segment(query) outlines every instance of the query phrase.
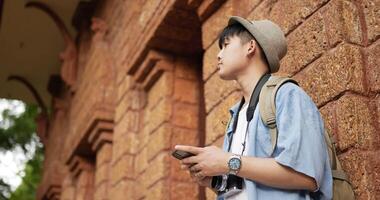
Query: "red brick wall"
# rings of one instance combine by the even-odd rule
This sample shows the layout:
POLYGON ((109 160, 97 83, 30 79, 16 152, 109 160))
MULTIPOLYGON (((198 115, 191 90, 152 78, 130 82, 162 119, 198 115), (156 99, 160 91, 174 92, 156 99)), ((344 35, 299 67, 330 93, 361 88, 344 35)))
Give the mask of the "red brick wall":
POLYGON ((38 198, 74 200, 81 199, 214 199, 215 194, 191 182, 188 173, 180 170, 178 162, 169 155, 174 144, 213 145, 221 146, 226 122, 229 116, 228 110, 239 98, 241 94, 235 81, 222 81, 216 72, 217 35, 226 24, 230 15, 238 15, 252 19, 268 18, 279 24, 286 34, 288 42, 288 53, 281 62, 280 74, 293 76, 317 104, 326 122, 326 126, 337 140, 339 157, 355 188, 357 199, 380 199, 380 160, 377 155, 380 151, 380 95, 379 40, 380 1, 316 0, 295 1, 253 0, 201 1, 197 0, 181 1, 170 0, 156 1, 132 1, 112 0, 99 3, 91 30, 81 30, 78 46, 79 50, 78 79, 73 93, 68 91, 63 98, 54 100, 55 110, 46 144, 46 159, 44 165, 44 176, 39 189, 38 198), (59 173, 53 173, 59 167, 59 173))

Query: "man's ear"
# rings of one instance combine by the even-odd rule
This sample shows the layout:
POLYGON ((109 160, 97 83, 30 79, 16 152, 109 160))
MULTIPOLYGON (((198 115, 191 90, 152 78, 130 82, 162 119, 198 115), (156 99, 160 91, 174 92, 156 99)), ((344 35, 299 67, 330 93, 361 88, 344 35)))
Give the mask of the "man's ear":
POLYGON ((247 45, 248 45, 247 54, 249 56, 253 56, 255 54, 256 50, 256 41, 252 39, 252 40, 249 41, 247 45))

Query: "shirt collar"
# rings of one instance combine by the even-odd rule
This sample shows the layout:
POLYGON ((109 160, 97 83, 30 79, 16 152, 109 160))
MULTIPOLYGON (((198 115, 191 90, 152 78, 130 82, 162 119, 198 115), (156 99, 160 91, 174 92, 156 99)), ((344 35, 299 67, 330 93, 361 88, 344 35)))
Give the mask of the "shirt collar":
POLYGON ((245 100, 244 101, 244 97, 242 97, 241 100, 236 103, 231 107, 230 107, 229 111, 231 115, 231 117, 234 116, 235 113, 238 112, 238 111, 240 104, 243 105, 245 100))

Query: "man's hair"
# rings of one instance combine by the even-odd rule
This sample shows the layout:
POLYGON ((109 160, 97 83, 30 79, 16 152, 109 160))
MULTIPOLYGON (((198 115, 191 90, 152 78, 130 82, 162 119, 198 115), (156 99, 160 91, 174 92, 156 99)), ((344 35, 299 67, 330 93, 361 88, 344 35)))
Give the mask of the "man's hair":
POLYGON ((265 63, 269 66, 268 62, 261 47, 254 37, 249 32, 245 27, 238 23, 234 23, 225 27, 220 33, 219 35, 219 39, 218 44, 220 49, 222 49, 223 46, 226 39, 227 38, 229 38, 235 36, 235 35, 239 37, 241 41, 241 44, 245 44, 251 40, 253 40, 255 41, 257 45, 256 47, 260 49, 259 51, 260 53, 259 55, 261 59, 263 59, 265 63))
POLYGON ((239 23, 235 23, 225 27, 219 35, 219 40, 218 42, 219 46, 219 47, 221 50, 226 39, 232 37, 236 35, 237 36, 241 39, 241 43, 244 44, 255 38, 247 31, 247 29, 240 24, 239 23))

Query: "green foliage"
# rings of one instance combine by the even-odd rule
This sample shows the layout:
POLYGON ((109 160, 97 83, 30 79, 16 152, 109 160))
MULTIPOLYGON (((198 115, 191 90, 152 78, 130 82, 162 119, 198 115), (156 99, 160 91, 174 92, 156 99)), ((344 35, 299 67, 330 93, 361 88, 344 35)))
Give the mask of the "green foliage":
POLYGON ((9 185, 6 183, 0 178, 0 200, 5 200, 7 199, 6 194, 7 194, 11 193, 11 189, 9 185))
POLYGON ((38 113, 38 107, 35 105, 25 105, 25 110, 23 113, 19 114, 14 113, 11 109, 6 109, 1 113, 0 128, 0 151, 11 151, 20 146, 25 154, 30 154, 32 149, 31 144, 36 147, 34 155, 26 164, 23 174, 22 182, 14 192, 10 191, 10 186, 0 178, 0 200, 7 200, 5 199, 14 200, 31 200, 35 199, 36 194, 36 189, 41 178, 41 173, 43 157, 43 148, 36 138, 36 125, 34 120, 38 113))
POLYGON ((21 200, 19 199, 28 200, 34 200, 36 196, 36 192, 39 181, 40 182, 42 169, 43 153, 43 149, 40 147, 38 147, 33 158, 27 162, 24 170, 25 174, 20 185, 11 195, 9 199, 10 200, 21 200))
POLYGON ((3 123, 8 123, 9 127, 4 128, 0 126, 0 151, 9 150, 13 150, 16 146, 20 146, 26 153, 28 151, 26 147, 31 141, 36 129, 36 125, 34 119, 38 112, 38 107, 34 105, 25 105, 25 112, 18 116, 10 111, 12 110, 7 109, 2 112, 3 123))

